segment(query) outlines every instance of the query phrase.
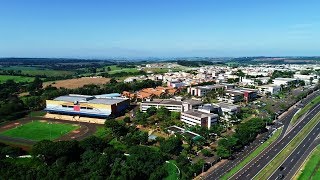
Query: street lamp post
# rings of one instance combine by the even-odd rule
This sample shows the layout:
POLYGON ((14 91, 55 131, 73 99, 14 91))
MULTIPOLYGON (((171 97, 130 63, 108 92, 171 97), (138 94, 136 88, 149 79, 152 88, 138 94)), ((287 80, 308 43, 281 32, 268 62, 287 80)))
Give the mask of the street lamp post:
POLYGON ((177 168, 178 172, 178 178, 176 179, 180 179, 180 170, 177 165, 169 161, 164 161, 168 164, 172 164, 177 168))

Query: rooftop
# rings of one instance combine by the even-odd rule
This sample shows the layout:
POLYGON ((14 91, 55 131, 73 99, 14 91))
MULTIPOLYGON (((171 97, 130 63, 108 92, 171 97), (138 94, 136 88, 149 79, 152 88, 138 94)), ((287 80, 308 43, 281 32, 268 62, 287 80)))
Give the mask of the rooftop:
POLYGON ((212 116, 218 117, 218 116, 217 114, 209 113, 201 112, 197 110, 191 109, 193 110, 189 110, 182 113, 182 114, 186 114, 197 117, 202 118, 212 116))
POLYGON ((284 81, 293 81, 297 79, 293 78, 276 78, 273 80, 284 81))
POLYGON ((240 106, 228 103, 220 102, 215 104, 215 105, 222 107, 220 108, 224 108, 233 109, 241 107, 240 106))
POLYGON ((90 96, 86 95, 68 94, 70 95, 60 96, 58 97, 53 100, 59 101, 74 102, 82 102, 96 104, 102 104, 109 105, 119 103, 127 99, 126 98, 107 96, 109 95, 104 95, 90 96))

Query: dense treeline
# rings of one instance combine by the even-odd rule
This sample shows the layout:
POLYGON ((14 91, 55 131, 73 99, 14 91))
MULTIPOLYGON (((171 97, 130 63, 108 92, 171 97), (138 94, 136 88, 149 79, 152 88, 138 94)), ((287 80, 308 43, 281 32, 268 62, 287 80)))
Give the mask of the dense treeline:
POLYGON ((179 60, 178 59, 177 64, 184 66, 191 67, 199 67, 205 65, 213 65, 214 63, 209 61, 205 61, 199 60, 195 61, 179 60))
POLYGON ((227 158, 231 156, 235 151, 239 150, 254 140, 258 134, 263 132, 267 129, 265 129, 266 120, 265 120, 258 118, 253 118, 248 121, 240 124, 239 124, 236 129, 234 134, 230 136, 226 136, 226 137, 219 140, 218 142, 217 153, 220 157, 225 158, 227 158))
POLYGON ((142 75, 146 75, 147 73, 144 71, 133 72, 129 72, 121 71, 122 72, 118 72, 111 74, 107 73, 107 72, 99 74, 100 75, 107 78, 120 77, 136 76, 142 75))
POLYGON ((292 78, 295 73, 292 71, 281 71, 275 70, 272 74, 271 78, 273 79, 276 78, 292 78))
POLYGON ((40 179, 59 179, 63 178, 68 179, 162 179, 168 176, 166 168, 167 164, 166 161, 176 157, 177 165, 181 171, 180 179, 191 179, 195 173, 200 173, 203 162, 191 163, 188 159, 185 154, 180 152, 183 150, 181 137, 171 137, 167 139, 160 138, 156 140, 148 140, 148 133, 138 130, 133 126, 129 126, 123 121, 110 119, 106 122, 105 127, 107 134, 104 138, 93 136, 81 141, 62 141, 54 142, 47 140, 40 141, 33 146, 31 153, 33 156, 28 162, 22 163, 17 163, 19 159, 12 159, 9 161, 4 158, 7 154, 14 158, 22 153, 19 149, 5 146, 0 146, 0 154, 1 158, 0 169, 0 175, 1 179, 21 179, 25 178, 40 179))

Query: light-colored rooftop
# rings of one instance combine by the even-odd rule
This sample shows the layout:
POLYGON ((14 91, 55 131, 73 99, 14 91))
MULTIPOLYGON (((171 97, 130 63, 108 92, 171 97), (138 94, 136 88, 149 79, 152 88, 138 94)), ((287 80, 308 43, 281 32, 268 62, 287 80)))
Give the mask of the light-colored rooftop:
POLYGON ((73 103, 78 102, 88 103, 97 104, 104 104, 108 105, 115 104, 119 103, 125 100, 127 100, 127 98, 115 97, 109 97, 104 95, 100 96, 99 95, 97 99, 95 96, 81 95, 74 94, 70 94, 70 95, 61 96, 54 99, 54 100, 58 101, 75 102, 73 103))
POLYGON ((213 113, 207 113, 192 109, 193 110, 189 110, 182 113, 182 114, 186 114, 197 117, 202 118, 211 116, 218 117, 218 115, 213 113))

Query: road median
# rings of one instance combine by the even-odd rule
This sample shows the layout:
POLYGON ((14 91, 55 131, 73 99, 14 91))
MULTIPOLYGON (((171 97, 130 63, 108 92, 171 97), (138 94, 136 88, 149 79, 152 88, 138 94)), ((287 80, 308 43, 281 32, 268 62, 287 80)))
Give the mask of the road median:
POLYGON ((286 147, 279 152, 273 159, 273 160, 266 165, 254 178, 255 179, 263 179, 266 177, 270 177, 273 173, 298 146, 303 141, 307 134, 309 134, 316 125, 320 120, 320 112, 318 112, 317 115, 312 118, 298 134, 298 135, 293 138, 286 147))

